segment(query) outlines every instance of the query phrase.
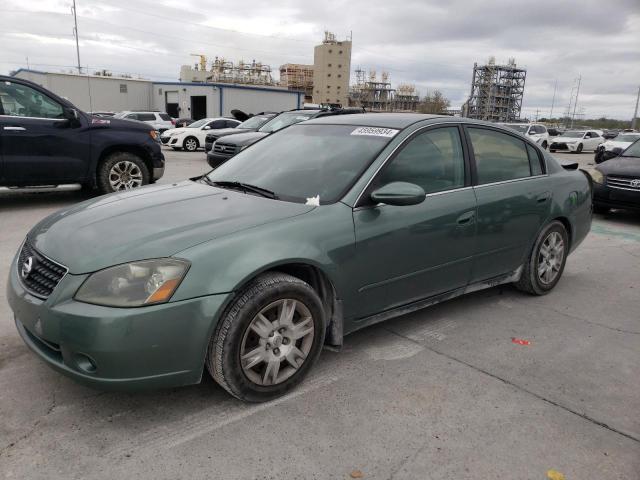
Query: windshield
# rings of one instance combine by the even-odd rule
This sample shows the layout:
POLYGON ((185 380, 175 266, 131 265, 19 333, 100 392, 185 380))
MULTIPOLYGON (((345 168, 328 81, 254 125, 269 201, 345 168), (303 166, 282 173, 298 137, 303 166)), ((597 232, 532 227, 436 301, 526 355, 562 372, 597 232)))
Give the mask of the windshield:
POLYGON ((526 133, 529 127, 527 126, 529 125, 519 125, 509 124, 505 124, 505 126, 509 128, 517 131, 521 133, 526 133))
POLYGON ((638 140, 630 146, 625 150, 621 156, 626 157, 640 157, 640 140, 638 140))
POLYGON ((265 124, 269 120, 274 117, 270 116, 261 116, 257 115, 257 116, 252 117, 237 126, 236 128, 247 129, 256 129, 265 124))
POLYGON ((201 119, 187 126, 186 128, 199 128, 207 124, 210 120, 208 119, 201 119))
POLYGON ((261 127, 258 131, 266 133, 271 133, 277 131, 290 125, 310 119, 317 113, 315 112, 308 112, 303 113, 299 112, 292 112, 290 113, 284 113, 277 116, 261 127))
POLYGON ((640 138, 640 134, 619 134, 618 136, 613 139, 613 141, 620 142, 634 142, 640 138))
POLYGON ((362 129, 352 125, 297 125, 267 137, 241 152, 209 174, 207 179, 213 182, 232 181, 245 183, 273 191, 279 199, 298 203, 329 204, 339 200, 346 191, 368 166, 390 140, 390 136, 381 136, 358 134, 362 129))
POLYGON ((568 131, 564 133, 563 132, 562 137, 573 138, 583 138, 583 137, 585 133, 584 131, 568 131))

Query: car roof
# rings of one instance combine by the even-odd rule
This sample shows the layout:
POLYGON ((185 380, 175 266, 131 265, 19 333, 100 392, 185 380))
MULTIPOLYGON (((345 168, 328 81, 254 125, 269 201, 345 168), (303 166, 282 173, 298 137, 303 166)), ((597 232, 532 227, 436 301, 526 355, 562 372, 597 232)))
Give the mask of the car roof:
POLYGON ((460 117, 455 117, 440 115, 421 114, 411 113, 366 113, 364 114, 334 115, 308 120, 304 124, 329 124, 366 126, 401 129, 405 128, 417 122, 444 118, 449 119, 464 120, 460 117))

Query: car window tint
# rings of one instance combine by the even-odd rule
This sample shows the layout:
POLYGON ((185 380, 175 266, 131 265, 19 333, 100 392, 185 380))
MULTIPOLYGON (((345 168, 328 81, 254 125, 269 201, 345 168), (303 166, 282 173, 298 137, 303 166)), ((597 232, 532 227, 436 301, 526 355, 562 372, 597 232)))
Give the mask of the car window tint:
POLYGON ((217 129, 226 128, 226 121, 224 120, 218 120, 211 122, 208 124, 211 129, 217 129))
POLYGON ((156 119, 155 115, 151 113, 140 113, 136 116, 138 116, 138 120, 143 121, 155 121, 156 119))
POLYGON ((529 158, 531 171, 532 175, 541 175, 543 172, 540 156, 539 155, 535 148, 528 144, 526 146, 529 158))
POLYGON ((137 120, 138 118, 138 114, 130 114, 126 115, 125 119, 137 120))
POLYGON ((38 118, 45 118, 60 119, 64 118, 63 108, 59 103, 44 95, 38 91, 27 86, 10 82, 3 82, 0 86, 0 101, 4 115, 38 118))
POLYGON ((486 129, 474 128, 469 128, 469 133, 474 153, 478 179, 478 184, 483 184, 509 180, 527 177, 531 175, 531 170, 525 142, 507 134, 486 129))
MULTIPOLYGON (((228 120, 224 123, 226 123, 226 128, 235 128, 240 122, 233 121, 229 120, 228 120)), ((223 128, 222 126, 221 128, 223 128)))
POLYGON ((459 133, 457 127, 445 127, 421 133, 410 141, 381 173, 376 182, 378 187, 388 183, 399 181, 413 183, 422 187, 426 193, 432 193, 447 190, 464 186, 464 160, 459 133))
POLYGON ((164 113, 160 113, 159 115, 162 120, 167 121, 171 121, 171 117, 168 114, 164 113))

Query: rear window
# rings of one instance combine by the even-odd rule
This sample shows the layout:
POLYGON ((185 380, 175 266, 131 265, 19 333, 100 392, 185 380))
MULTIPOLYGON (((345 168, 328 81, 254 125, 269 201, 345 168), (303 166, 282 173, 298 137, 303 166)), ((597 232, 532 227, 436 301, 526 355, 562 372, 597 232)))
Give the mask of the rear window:
POLYGON ((138 120, 143 121, 153 121, 156 119, 154 114, 150 113, 138 113, 137 116, 138 120))
POLYGON ((171 121, 172 119, 168 114, 164 113, 160 113, 159 115, 162 120, 167 121, 171 121))

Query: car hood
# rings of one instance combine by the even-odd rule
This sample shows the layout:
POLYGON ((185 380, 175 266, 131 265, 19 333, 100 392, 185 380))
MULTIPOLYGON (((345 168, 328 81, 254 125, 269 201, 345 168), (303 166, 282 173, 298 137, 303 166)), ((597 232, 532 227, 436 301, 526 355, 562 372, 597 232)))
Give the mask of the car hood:
POLYGON ((229 128, 217 129, 209 132, 208 135, 216 137, 226 136, 236 134, 256 131, 253 129, 235 128, 229 128))
POLYGON ((146 187, 126 192, 99 197, 57 212, 38 223, 27 236, 37 251, 68 267, 71 274, 89 273, 110 266, 136 260, 170 256, 197 244, 260 225, 303 214, 313 210, 312 206, 275 200, 235 191, 225 190, 195 181, 184 181, 179 183, 146 187))
POLYGON ((186 127, 175 127, 177 128, 172 128, 165 131, 162 135, 165 136, 181 134, 186 132, 196 130, 194 129, 190 129, 186 127))
POLYGON ((128 120, 109 117, 101 117, 88 115, 89 120, 92 129, 116 129, 129 131, 134 130, 148 132, 154 129, 149 124, 135 120, 128 120))
POLYGON ((562 143, 566 143, 577 142, 584 139, 580 138, 574 138, 570 137, 556 136, 558 137, 553 137, 553 141, 555 142, 562 143))
POLYGON ((597 169, 606 175, 623 175, 636 176, 640 178, 640 157, 615 157, 598 165, 597 169))
POLYGON ((260 139, 270 134, 267 133, 259 132, 251 132, 236 134, 224 139, 223 143, 233 145, 242 146, 249 145, 254 143, 260 139))
POLYGON ((608 140, 602 144, 605 148, 606 150, 610 150, 614 148, 620 148, 624 149, 633 143, 634 142, 618 141, 614 141, 608 140))

